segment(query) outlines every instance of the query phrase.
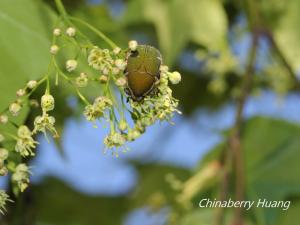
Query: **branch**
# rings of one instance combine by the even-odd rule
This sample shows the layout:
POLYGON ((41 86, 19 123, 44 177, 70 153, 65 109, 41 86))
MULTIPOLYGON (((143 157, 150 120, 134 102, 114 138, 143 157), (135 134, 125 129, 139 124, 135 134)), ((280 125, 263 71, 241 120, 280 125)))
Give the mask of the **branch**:
POLYGON ((300 87, 300 82, 297 77, 292 67, 289 63, 287 59, 285 57, 283 53, 279 47, 275 39, 274 38, 273 34, 269 31, 268 30, 264 32, 264 34, 267 38, 269 41, 269 42, 277 55, 279 57, 283 64, 286 68, 293 81, 295 82, 295 88, 299 89, 300 87))
MULTIPOLYGON (((259 33, 255 29, 252 35, 252 45, 251 49, 249 53, 248 63, 244 77, 242 83, 241 91, 242 91, 240 98, 238 99, 235 120, 235 122, 231 136, 229 138, 229 145, 232 152, 236 175, 235 190, 236 191, 235 196, 236 201, 242 201, 244 197, 245 178, 244 175, 244 164, 242 152, 241 141, 241 126, 244 109, 248 96, 251 90, 252 85, 252 81, 256 58, 258 43, 259 33)), ((242 212, 242 208, 235 208, 234 225, 242 225, 243 223, 242 212)))

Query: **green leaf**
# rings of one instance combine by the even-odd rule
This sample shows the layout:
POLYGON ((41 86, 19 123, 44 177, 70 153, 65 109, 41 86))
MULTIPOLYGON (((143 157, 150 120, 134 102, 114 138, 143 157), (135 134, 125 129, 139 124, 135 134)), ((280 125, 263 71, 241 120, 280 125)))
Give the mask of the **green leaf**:
POLYGON ((50 56, 48 52, 50 44, 49 37, 51 33, 51 27, 49 24, 54 19, 54 15, 48 8, 44 6, 42 2, 37 0, 0 0, 0 28, 1 32, 0 39, 0 88, 1 92, 0 99, 0 109, 3 110, 9 103, 15 99, 15 94, 16 90, 25 86, 27 80, 40 78, 46 71, 50 56))
POLYGON ((227 18, 221 2, 217 0, 205 1, 207 0, 191 0, 188 2, 184 0, 173 0, 169 1, 155 0, 138 0, 134 1, 130 1, 128 7, 125 17, 125 23, 130 25, 133 24, 140 24, 143 22, 151 23, 155 26, 160 46, 165 58, 166 63, 169 64, 174 63, 180 52, 191 42, 204 46, 211 50, 218 50, 221 48, 227 47, 226 41, 227 27, 227 18))

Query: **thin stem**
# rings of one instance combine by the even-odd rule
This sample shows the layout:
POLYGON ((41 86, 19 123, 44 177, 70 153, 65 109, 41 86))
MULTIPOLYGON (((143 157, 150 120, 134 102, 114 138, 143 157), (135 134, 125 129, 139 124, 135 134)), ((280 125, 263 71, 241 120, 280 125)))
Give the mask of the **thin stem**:
POLYGON ((70 19, 71 20, 79 23, 85 26, 95 33, 96 34, 103 40, 113 49, 117 47, 117 45, 110 39, 104 34, 96 28, 88 23, 78 18, 73 17, 69 17, 70 19))

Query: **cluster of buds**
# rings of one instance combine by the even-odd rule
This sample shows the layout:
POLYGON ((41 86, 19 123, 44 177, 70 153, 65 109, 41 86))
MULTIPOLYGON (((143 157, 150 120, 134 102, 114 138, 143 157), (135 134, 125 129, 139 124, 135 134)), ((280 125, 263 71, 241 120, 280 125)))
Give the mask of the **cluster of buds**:
POLYGON ((30 180, 29 179, 30 174, 31 174, 29 169, 27 165, 22 163, 23 164, 19 164, 15 169, 15 172, 13 174, 11 178, 14 183, 16 183, 20 191, 23 192, 28 186, 30 180))
MULTIPOLYGON (((123 77, 123 71, 125 70, 126 66, 125 55, 120 53, 122 53, 121 49, 117 47, 112 51, 107 50, 109 49, 102 49, 98 47, 94 47, 90 52, 88 58, 88 64, 93 68, 98 71, 100 71, 102 76, 106 76, 107 77, 112 76, 115 81, 115 82, 119 84, 118 86, 120 86, 124 85, 124 82, 119 78, 123 77)), ((102 77, 102 81, 106 79, 102 77)))
POLYGON ((106 110, 113 106, 113 104, 111 100, 108 97, 104 96, 100 96, 95 99, 93 104, 87 105, 85 109, 84 114, 87 120, 90 121, 95 121, 95 120, 100 118, 103 117, 106 110))
POLYGON ((0 148, 0 176, 6 176, 8 172, 8 170, 5 164, 5 160, 7 160, 9 154, 8 150, 4 148, 0 148))

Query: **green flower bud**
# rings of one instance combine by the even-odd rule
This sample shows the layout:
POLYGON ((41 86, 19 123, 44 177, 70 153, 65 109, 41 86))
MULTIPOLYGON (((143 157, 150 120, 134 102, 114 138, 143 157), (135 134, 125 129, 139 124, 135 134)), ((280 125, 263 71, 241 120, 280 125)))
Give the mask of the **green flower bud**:
POLYGON ((9 106, 9 110, 12 115, 14 116, 18 116, 21 109, 21 105, 18 103, 15 102, 13 103, 9 106))
POLYGON ((78 64, 76 60, 72 59, 71 60, 67 60, 66 65, 66 69, 69 73, 70 72, 74 71, 77 67, 78 64))
POLYGON ((71 37, 74 37, 76 33, 76 29, 73 27, 69 27, 68 29, 67 27, 66 34, 67 35, 71 37))
POLYGON ((55 105, 55 101, 52 95, 48 94, 46 94, 42 96, 41 101, 41 106, 44 112, 50 111, 54 109, 55 105))
POLYGON ((176 72, 169 73, 169 79, 172 84, 178 84, 181 80, 181 76, 179 72, 175 71, 176 72))
POLYGON ((128 45, 130 50, 132 51, 136 51, 138 45, 137 41, 133 40, 132 40, 130 41, 129 41, 128 45))

